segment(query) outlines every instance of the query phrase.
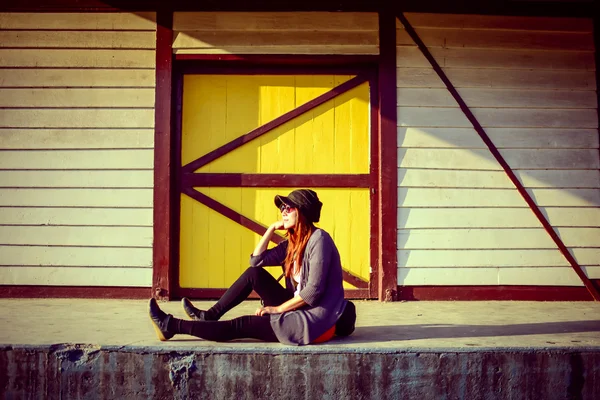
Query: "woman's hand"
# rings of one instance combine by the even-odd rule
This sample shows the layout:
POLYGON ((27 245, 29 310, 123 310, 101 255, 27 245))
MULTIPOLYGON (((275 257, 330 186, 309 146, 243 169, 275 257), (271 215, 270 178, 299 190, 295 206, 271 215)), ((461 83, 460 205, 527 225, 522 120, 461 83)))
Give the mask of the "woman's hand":
POLYGON ((280 313, 279 308, 280 307, 265 306, 267 307, 261 307, 256 310, 255 315, 257 316, 261 316, 269 314, 276 314, 280 313))
POLYGON ((278 221, 272 224, 271 225, 274 229, 275 230, 280 230, 284 229, 284 222, 282 221, 278 221))

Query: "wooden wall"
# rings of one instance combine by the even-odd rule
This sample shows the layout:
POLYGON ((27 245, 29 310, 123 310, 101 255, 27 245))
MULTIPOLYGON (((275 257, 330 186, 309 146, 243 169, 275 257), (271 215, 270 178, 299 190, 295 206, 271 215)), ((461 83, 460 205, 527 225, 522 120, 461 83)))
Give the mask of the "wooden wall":
POLYGON ((269 12, 175 12, 173 24, 174 36, 173 48, 175 53, 182 54, 254 54, 378 54, 378 18, 376 13, 330 12, 297 12, 293 13, 269 12))
MULTIPOLYGON (((507 161, 514 170, 590 278, 600 278, 600 187, 598 127, 592 20, 586 19, 407 14, 409 20, 507 161)), ((398 22, 397 28, 398 154, 399 179, 398 241, 399 285, 580 285, 580 281, 479 137, 427 61, 398 22)))
POLYGON ((155 57, 156 24, 154 14, 108 13, 14 14, 0 14, 0 284, 29 285, 142 286, 152 285, 152 217, 155 57))

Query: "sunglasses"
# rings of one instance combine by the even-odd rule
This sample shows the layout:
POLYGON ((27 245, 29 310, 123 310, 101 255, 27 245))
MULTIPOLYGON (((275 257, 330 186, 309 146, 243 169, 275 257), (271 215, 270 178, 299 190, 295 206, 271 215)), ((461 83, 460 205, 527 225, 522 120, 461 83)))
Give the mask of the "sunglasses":
POLYGON ((284 212, 289 214, 290 213, 294 210, 294 207, 292 207, 284 203, 284 204, 281 205, 280 208, 281 213, 283 214, 284 212))

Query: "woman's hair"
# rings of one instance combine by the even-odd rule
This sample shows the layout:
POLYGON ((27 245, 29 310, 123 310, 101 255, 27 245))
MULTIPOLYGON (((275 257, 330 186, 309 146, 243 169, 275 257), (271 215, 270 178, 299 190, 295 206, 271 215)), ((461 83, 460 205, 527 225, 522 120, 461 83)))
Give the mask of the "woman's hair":
POLYGON ((293 274, 297 274, 301 267, 302 260, 307 243, 311 235, 315 229, 313 223, 309 222, 297 207, 296 209, 298 214, 296 227, 289 229, 286 235, 288 238, 288 243, 287 252, 284 265, 285 271, 285 276, 289 278, 293 274), (294 270, 294 258, 296 262, 296 267, 294 270))

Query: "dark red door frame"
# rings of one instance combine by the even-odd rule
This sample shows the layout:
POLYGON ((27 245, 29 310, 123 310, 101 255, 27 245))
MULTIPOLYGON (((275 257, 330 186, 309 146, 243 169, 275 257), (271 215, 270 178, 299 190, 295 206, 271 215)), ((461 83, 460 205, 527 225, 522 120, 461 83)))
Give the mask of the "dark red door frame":
MULTIPOLYGON (((209 186, 218 179, 219 185, 253 187, 278 185, 283 187, 312 186, 325 187, 374 187, 373 183, 378 181, 378 165, 372 164, 369 174, 333 175, 316 175, 232 174, 201 174, 192 172, 210 161, 265 133, 270 130, 261 127, 181 168, 181 171, 173 174, 174 182, 172 205, 172 250, 170 274, 172 281, 170 289, 171 296, 204 297, 219 297, 225 289, 202 289, 180 288, 178 282, 179 256, 178 252, 179 230, 179 193, 184 193, 234 221, 260 234, 264 233, 265 227, 240 215, 236 212, 194 190, 192 186, 209 186)), ((196 55, 192 64, 187 56, 184 61, 175 61, 174 74, 175 85, 174 108, 175 122, 174 126, 175 140, 173 158, 173 166, 181 165, 181 104, 184 74, 193 73, 245 74, 249 70, 251 74, 288 74, 292 73, 325 74, 340 73, 357 75, 357 77, 341 85, 330 93, 311 101, 313 107, 324 102, 341 87, 351 88, 362 82, 369 81, 371 90, 370 95, 372 99, 377 99, 377 74, 375 69, 377 57, 367 56, 351 57, 339 56, 314 57, 296 56, 227 56, 207 56, 207 60, 202 60, 202 56, 196 55), (265 68, 266 59, 271 63, 265 68)), ((349 297, 364 298, 373 297, 377 292, 379 267, 371 270, 370 284, 344 270, 344 280, 360 289, 346 291, 349 297)), ((374 203, 371 219, 371 244, 377 244, 378 206, 374 203)), ((371 127, 372 142, 372 151, 378 150, 376 135, 379 130, 374 120, 371 127)), ((371 247, 371 265, 375 265, 379 258, 377 245, 371 247)), ((270 129, 286 121, 286 116, 280 121, 271 121, 270 129)), ((378 110, 371 107, 372 115, 378 110)))
POLYGON ((430 63, 435 71, 442 80, 453 97, 457 102, 465 115, 471 123, 492 154, 502 167, 505 172, 516 188, 557 246, 563 255, 584 284, 590 294, 596 301, 600 301, 600 294, 594 284, 588 277, 571 254, 561 239, 556 233, 549 222, 529 194, 498 150, 451 82, 402 12, 398 12, 397 17, 404 26, 407 32, 430 63))

